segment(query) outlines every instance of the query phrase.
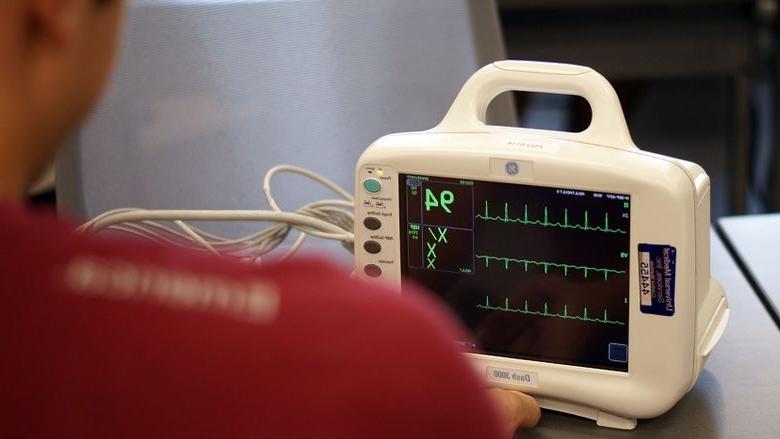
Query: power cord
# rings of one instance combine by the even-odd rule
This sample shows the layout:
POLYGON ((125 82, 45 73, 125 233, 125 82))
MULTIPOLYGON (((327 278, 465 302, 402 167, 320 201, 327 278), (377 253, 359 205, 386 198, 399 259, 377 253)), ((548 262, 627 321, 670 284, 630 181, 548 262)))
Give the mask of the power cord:
POLYGON ((295 228, 299 233, 288 250, 280 257, 285 260, 299 250, 308 235, 338 241, 352 254, 354 250, 354 200, 351 194, 330 180, 305 168, 289 165, 278 165, 269 170, 264 177, 263 191, 271 210, 150 210, 134 208, 124 208, 108 211, 83 224, 77 230, 84 233, 96 233, 103 230, 118 231, 169 245, 191 248, 217 255, 232 257, 253 262, 261 262, 263 257, 281 245, 295 228), (271 181, 274 175, 285 172, 301 175, 316 181, 339 195, 344 199, 327 199, 306 204, 294 212, 286 212, 281 209, 272 194, 271 181), (219 221, 272 222, 270 226, 251 234, 237 238, 230 238, 207 232, 185 221, 219 221))

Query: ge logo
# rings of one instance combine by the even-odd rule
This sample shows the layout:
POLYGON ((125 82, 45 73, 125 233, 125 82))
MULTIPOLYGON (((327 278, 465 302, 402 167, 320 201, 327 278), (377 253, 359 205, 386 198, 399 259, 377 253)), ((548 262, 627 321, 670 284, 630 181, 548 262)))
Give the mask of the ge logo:
POLYGON ((518 174, 519 170, 519 167, 517 163, 512 161, 513 162, 507 162, 505 165, 505 170, 508 175, 514 175, 518 174))

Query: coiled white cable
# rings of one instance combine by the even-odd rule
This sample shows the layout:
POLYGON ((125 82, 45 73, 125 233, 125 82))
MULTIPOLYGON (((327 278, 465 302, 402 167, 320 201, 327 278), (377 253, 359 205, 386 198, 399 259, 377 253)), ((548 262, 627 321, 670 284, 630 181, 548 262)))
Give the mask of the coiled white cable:
POLYGON ((271 169, 266 173, 263 183, 263 191, 271 210, 152 210, 129 208, 116 209, 99 215, 78 228, 80 232, 97 232, 101 230, 114 230, 166 244, 193 248, 219 255, 236 257, 256 262, 283 243, 293 229, 299 230, 299 234, 281 258, 286 258, 298 251, 308 235, 340 241, 351 253, 353 249, 354 201, 350 194, 332 181, 309 170, 292 165, 281 165, 271 169), (321 200, 306 204, 294 212, 286 212, 281 209, 272 194, 271 181, 274 175, 283 172, 294 173, 315 180, 344 198, 321 200), (227 238, 199 229, 186 221, 217 221, 272 222, 270 226, 251 234, 237 238, 227 238))

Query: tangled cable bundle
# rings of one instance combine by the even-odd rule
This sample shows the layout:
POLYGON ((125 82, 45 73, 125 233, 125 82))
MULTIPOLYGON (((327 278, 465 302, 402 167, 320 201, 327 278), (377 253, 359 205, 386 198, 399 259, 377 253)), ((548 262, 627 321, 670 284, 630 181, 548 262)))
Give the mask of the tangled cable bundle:
POLYGON ((289 165, 278 165, 269 170, 264 177, 263 190, 271 210, 151 210, 132 208, 115 209, 104 213, 87 222, 78 228, 79 232, 96 233, 102 230, 119 231, 166 244, 190 248, 223 256, 233 257, 259 263, 263 256, 268 254, 282 244, 294 229, 300 233, 280 259, 287 258, 299 250, 308 235, 338 241, 349 251, 353 251, 354 202, 352 195, 330 180, 307 169, 289 165), (271 182, 274 175, 283 172, 297 174, 313 179, 340 195, 342 199, 326 199, 307 204, 293 212, 286 212, 281 209, 272 195, 271 182), (270 222, 271 225, 257 232, 238 238, 230 238, 207 232, 189 223, 193 221, 219 221, 270 222))

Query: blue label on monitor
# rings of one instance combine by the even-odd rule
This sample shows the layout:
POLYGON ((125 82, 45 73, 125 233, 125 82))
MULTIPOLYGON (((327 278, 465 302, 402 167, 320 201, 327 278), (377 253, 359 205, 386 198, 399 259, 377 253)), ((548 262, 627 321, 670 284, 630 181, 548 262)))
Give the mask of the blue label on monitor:
POLYGON ((646 244, 638 245, 639 261, 640 308, 643 313, 667 316, 672 316, 675 311, 676 248, 672 246, 666 245, 646 244))

